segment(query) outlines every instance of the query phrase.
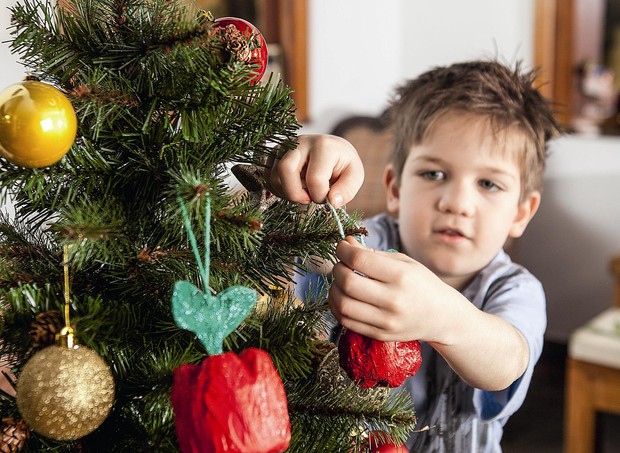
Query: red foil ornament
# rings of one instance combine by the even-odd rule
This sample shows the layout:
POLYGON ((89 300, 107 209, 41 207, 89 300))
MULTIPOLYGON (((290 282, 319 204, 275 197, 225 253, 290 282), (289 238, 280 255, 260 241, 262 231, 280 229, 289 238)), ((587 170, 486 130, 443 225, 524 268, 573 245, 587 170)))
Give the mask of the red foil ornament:
POLYGON ((416 340, 403 342, 389 341, 381 341, 370 338, 347 329, 345 329, 338 342, 339 362, 341 367, 353 381, 357 383, 361 388, 382 387, 398 387, 409 377, 413 376, 418 370, 422 362, 421 349, 420 343, 416 340))
POLYGON ((395 443, 394 441, 390 440, 386 433, 376 432, 378 431, 371 431, 369 435, 367 442, 368 450, 371 453, 409 453, 409 451, 405 444, 395 443))
POLYGON ((258 66, 252 78, 252 83, 256 83, 260 81, 266 70, 268 59, 268 52, 266 40, 257 28, 252 24, 244 19, 233 17, 222 17, 214 20, 214 27, 217 29, 222 29, 230 25, 234 26, 243 35, 248 39, 253 38, 256 43, 256 47, 251 51, 249 63, 258 66))
POLYGON ((222 452, 237 453, 275 453, 285 451, 289 446, 291 435, 286 396, 282 381, 267 352, 253 347, 236 354, 231 352, 208 357, 199 365, 184 364, 175 369, 171 397, 175 414, 177 437, 182 453, 218 453, 222 452))

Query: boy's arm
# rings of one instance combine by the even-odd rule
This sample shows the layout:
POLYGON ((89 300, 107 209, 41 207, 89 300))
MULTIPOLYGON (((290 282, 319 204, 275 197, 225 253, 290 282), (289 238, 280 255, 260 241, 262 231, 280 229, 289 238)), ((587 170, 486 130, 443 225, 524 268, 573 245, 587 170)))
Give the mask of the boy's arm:
POLYGON ((363 183, 364 175, 363 165, 354 147, 345 139, 331 135, 300 135, 298 139, 298 147, 281 155, 273 156, 268 160, 264 176, 267 188, 271 192, 290 201, 305 204, 312 202, 324 203, 328 196, 332 205, 339 207, 351 201, 363 183))
POLYGON ((446 360, 453 370, 466 382, 473 387, 484 390, 497 391, 505 389, 523 374, 528 365, 529 357, 529 347, 523 335, 511 324, 498 316, 486 313, 473 306, 469 301, 464 300, 471 312, 469 316, 465 314, 458 320, 456 311, 449 321, 454 328, 452 335, 452 341, 430 343, 446 360))
POLYGON ((459 376, 473 387, 492 391, 505 389, 522 375, 528 365, 529 349, 526 341, 519 331, 508 322, 497 316, 483 312, 477 308, 459 292, 445 283, 424 266, 403 254, 372 251, 358 246, 352 240, 338 244, 337 253, 340 263, 335 266, 333 272, 334 279, 329 296, 331 310, 342 325, 364 335, 384 341, 403 341, 417 339, 428 342, 440 353, 459 376), (354 269, 366 276, 359 275, 354 269))

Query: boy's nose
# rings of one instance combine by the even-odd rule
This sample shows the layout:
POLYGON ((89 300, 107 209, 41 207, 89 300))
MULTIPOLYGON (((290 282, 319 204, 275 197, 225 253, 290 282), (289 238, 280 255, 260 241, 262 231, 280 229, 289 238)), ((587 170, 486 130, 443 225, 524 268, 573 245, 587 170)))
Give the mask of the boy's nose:
POLYGON ((472 216, 475 210, 474 193, 463 184, 456 184, 456 183, 445 187, 440 196, 438 203, 438 208, 441 212, 465 216, 467 217, 472 216))

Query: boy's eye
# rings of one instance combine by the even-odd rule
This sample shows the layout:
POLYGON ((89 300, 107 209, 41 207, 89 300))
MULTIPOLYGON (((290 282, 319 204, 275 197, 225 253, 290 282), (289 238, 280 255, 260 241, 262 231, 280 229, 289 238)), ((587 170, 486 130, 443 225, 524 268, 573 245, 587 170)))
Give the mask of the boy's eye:
POLYGON ((434 181, 441 180, 445 179, 445 175, 444 172, 436 170, 431 170, 433 171, 425 171, 421 173, 421 175, 424 179, 434 181))
POLYGON ((491 181, 487 180, 481 180, 479 183, 482 188, 486 190, 492 191, 496 191, 500 189, 500 187, 496 184, 491 181))

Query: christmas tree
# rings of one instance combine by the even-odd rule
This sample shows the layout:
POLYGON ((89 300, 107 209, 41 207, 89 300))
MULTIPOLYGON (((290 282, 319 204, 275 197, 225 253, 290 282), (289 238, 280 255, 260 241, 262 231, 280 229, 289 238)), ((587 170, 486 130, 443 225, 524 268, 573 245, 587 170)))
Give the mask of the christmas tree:
MULTIPOLYGON (((172 312, 171 299, 175 282, 186 281, 215 296, 235 285, 253 290, 260 300, 241 324, 224 337, 223 351, 237 353, 256 347, 267 352, 285 388, 291 431, 290 452, 345 452, 365 449, 363 439, 372 431, 382 431, 402 442, 415 423, 411 401, 404 395, 389 396, 386 389, 361 389, 342 374, 334 345, 324 340, 328 306, 319 292, 302 305, 287 290, 294 270, 316 259, 332 259, 341 221, 347 234, 361 234, 355 217, 339 216, 324 206, 300 207, 269 195, 261 185, 260 170, 275 149, 293 150, 299 126, 289 88, 275 75, 257 83, 266 58, 257 31, 226 27, 185 0, 71 0, 59 7, 54 0, 24 0, 11 8, 12 47, 37 83, 58 88, 76 111, 77 133, 67 154, 54 164, 0 158, 0 182, 16 213, 0 217, 0 299, 2 304, 0 355, 10 365, 16 387, 28 378, 31 358, 74 330, 76 339, 110 367, 114 387, 113 398, 101 422, 84 436, 49 436, 27 426, 12 392, 0 394, 1 451, 178 451, 180 431, 170 397, 175 370, 184 365, 202 363, 209 354, 195 333, 180 327, 172 312), (206 277, 197 264, 196 250, 208 257, 206 277), (234 190, 231 166, 246 190, 234 190)), ((0 148, 29 152, 44 138, 29 134, 22 137, 0 137, 0 148)), ((86 376, 81 360, 67 366, 72 377, 86 376)), ((37 418, 48 418, 55 409, 53 402, 38 408, 37 418)), ((33 101, 50 102, 51 91, 32 92, 33 101)), ((51 356, 42 366, 59 366, 51 356)), ((83 390, 96 394, 97 387, 83 390)))

